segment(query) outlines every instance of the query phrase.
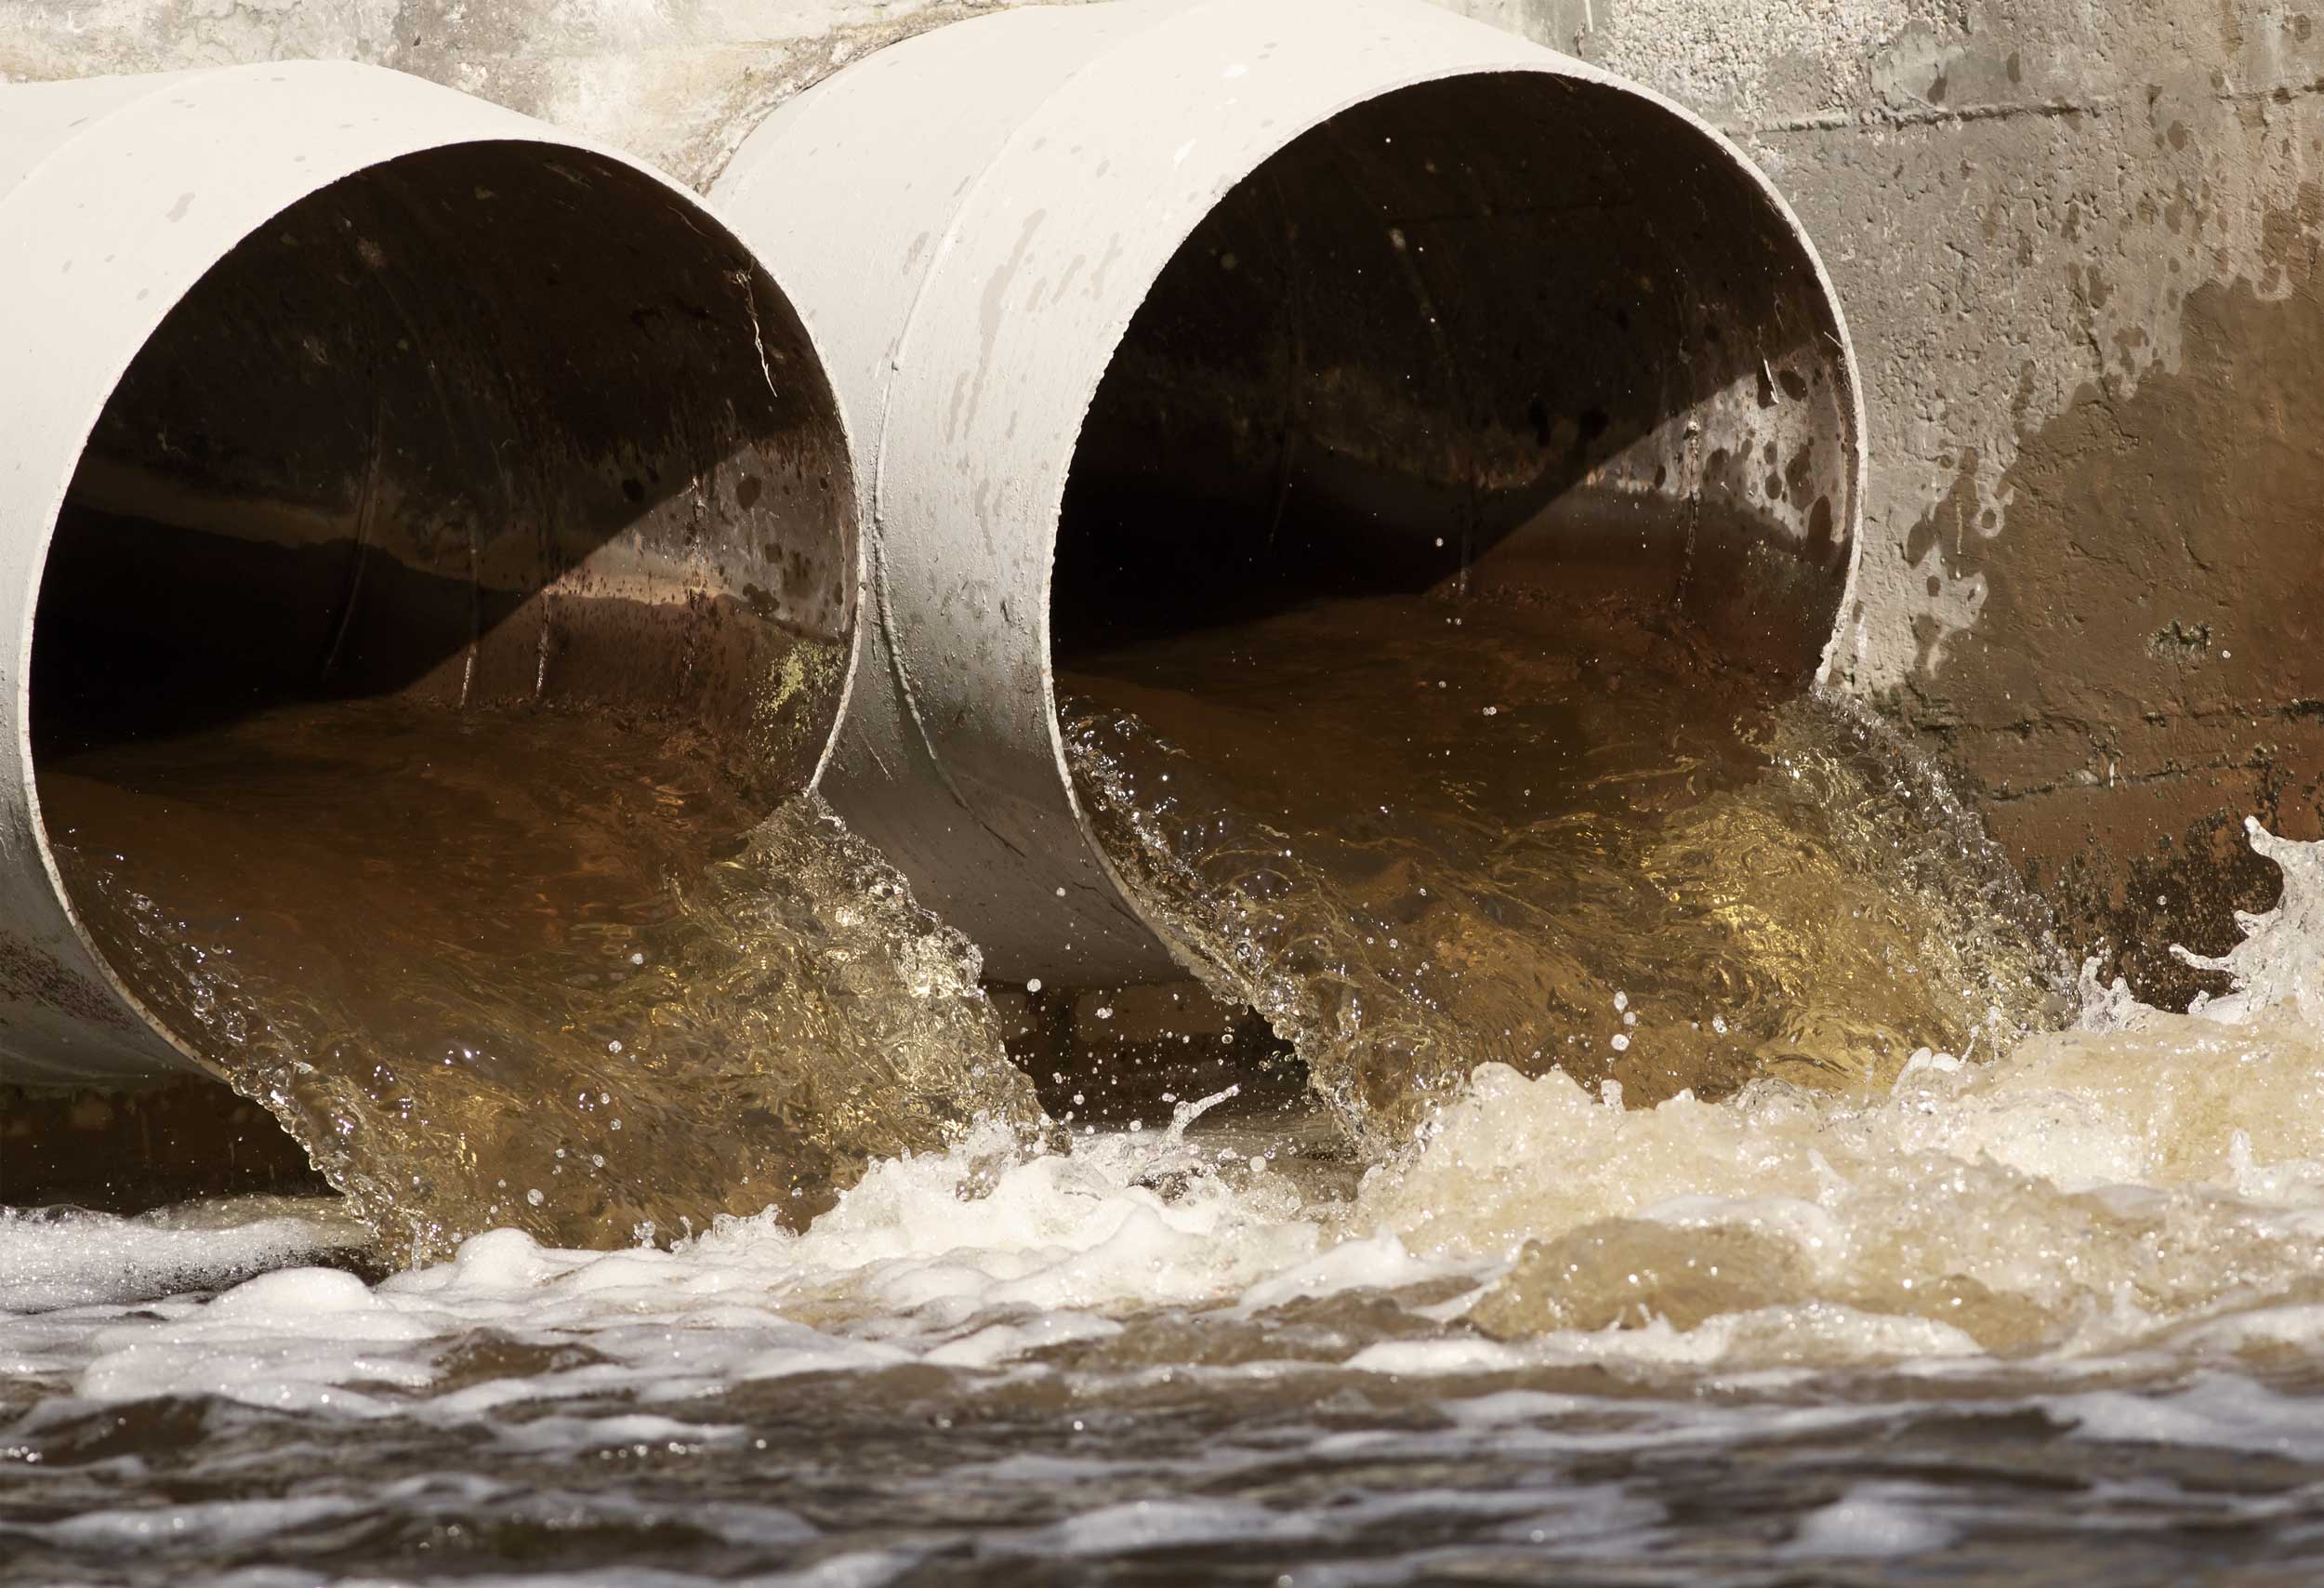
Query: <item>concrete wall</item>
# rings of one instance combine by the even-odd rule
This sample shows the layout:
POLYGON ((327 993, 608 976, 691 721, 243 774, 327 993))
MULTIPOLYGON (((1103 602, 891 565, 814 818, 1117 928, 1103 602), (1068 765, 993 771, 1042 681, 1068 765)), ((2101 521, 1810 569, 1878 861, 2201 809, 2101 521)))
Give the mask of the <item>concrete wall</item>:
MULTIPOLYGON (((2171 936, 2215 949, 2233 935, 2225 906, 2270 902, 2275 871, 2242 853, 2236 824, 2250 811, 2296 837, 2317 838, 2324 805, 2324 581, 2312 536, 2324 484, 2324 333, 2315 269, 2324 213, 2324 25, 2296 0, 1453 0, 1459 8, 1631 75, 1695 106, 1736 137, 1792 196, 1846 298, 1867 380, 1874 461, 1861 603, 1850 616, 1845 674, 1949 756, 2078 939, 2109 936, 2143 991, 2182 995, 2195 986, 2160 953, 2171 936)), ((356 57, 413 71, 602 137, 706 184, 762 111, 870 47, 1004 3, 1000 0, 10 0, 0 13, 0 76, 43 77, 308 55, 356 57)))

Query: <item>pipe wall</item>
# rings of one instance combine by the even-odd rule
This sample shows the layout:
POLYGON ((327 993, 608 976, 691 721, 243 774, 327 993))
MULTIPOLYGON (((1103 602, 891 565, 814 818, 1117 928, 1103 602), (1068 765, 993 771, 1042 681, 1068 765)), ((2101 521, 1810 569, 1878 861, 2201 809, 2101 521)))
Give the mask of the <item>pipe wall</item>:
POLYGON ((872 605, 858 690, 825 791, 851 822, 891 852, 927 901, 980 943, 992 976, 1091 986, 1182 975, 1161 936, 1129 906, 1076 807, 1054 715, 1053 648, 1138 621, 1181 589, 1294 572, 1254 565, 1245 543, 1287 489, 1366 529, 1331 552, 1350 578, 1571 580, 1595 566, 1710 592, 1736 645, 1793 657, 1802 682, 1821 664, 1853 574, 1864 476, 1862 400, 1831 284, 1780 196, 1723 138, 1679 107, 1591 67, 1408 0, 1125 0, 1109 6, 1018 11, 948 28, 869 57, 783 107, 745 142, 712 193, 792 289, 859 424, 859 466, 872 485, 872 605), (1207 513, 1240 526, 1216 544, 1170 533, 1207 513), (1161 491, 1180 511, 1158 526, 1128 520, 1161 491))
POLYGON ((197 729, 284 703, 391 697, 429 712, 614 711, 692 735, 765 805, 812 784, 827 752, 848 683, 858 569, 857 502, 843 421, 812 345, 772 278, 693 198, 644 166, 506 111, 399 73, 349 64, 304 63, 0 88, 0 1082, 125 1081, 192 1063, 84 933, 51 853, 38 773, 49 757, 197 729))

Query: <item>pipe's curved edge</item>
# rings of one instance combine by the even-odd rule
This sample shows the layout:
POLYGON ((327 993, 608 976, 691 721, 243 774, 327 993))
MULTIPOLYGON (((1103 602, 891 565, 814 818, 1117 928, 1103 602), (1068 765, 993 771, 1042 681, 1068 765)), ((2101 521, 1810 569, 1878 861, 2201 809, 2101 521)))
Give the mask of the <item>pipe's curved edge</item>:
MULTIPOLYGON (((918 306, 938 267, 955 250, 959 213, 1020 131, 1024 102, 1040 99, 1086 64, 1095 44, 1133 39, 1168 21, 1178 6, 1129 3, 1055 12, 1038 7, 1005 11, 906 39, 865 58, 773 110, 738 146, 708 196, 791 290, 801 316, 825 351, 834 384, 852 416, 858 479, 865 485, 867 578, 857 645, 858 672, 825 788, 835 809, 905 867, 927 903, 967 929, 997 976, 1025 974, 988 932, 979 880, 1005 880, 1027 858, 982 819, 975 791, 953 780, 918 708, 912 669, 931 663, 905 636, 889 573, 891 527, 878 502, 894 375, 918 306), (1000 856, 997 866, 978 867, 978 854, 1000 856), (970 875, 952 876, 964 857, 970 875)), ((1103 872, 1092 872, 1071 889, 1065 934, 1101 961, 1150 972, 1171 964, 1103 872)))
POLYGON ((841 378, 860 392, 859 465, 873 491, 875 601, 889 616, 865 640, 891 652, 852 712, 830 792, 835 805, 890 849, 930 902, 984 946, 993 974, 1093 984, 1179 974, 1165 938, 1134 913, 1074 797, 1055 711, 1049 608, 1059 513, 1080 432, 1107 366, 1166 265, 1228 192, 1300 137, 1353 107, 1408 87, 1483 73, 1539 73, 1619 91, 1674 117, 1763 194, 1813 275, 1842 351, 1849 413, 1848 587, 1860 558, 1867 460, 1862 386, 1832 282, 1787 203, 1746 154, 1691 112, 1613 74, 1414 0, 1121 0, 1106 7, 1036 8, 959 24, 878 53, 808 91, 746 140, 715 192, 832 339, 841 378), (859 252, 830 252, 848 215, 871 213, 859 252))
MULTIPOLYGON (((650 179, 686 218, 719 228, 739 259, 755 258, 741 234, 679 182, 623 152, 412 75, 349 61, 295 61, 156 74, 0 86, 0 367, 44 372, 41 383, 13 382, 0 400, 0 633, 13 632, 0 689, 0 1080, 37 1085, 133 1083, 205 1066, 154 1018, 93 946, 72 903, 42 822, 33 756, 30 684, 40 577, 74 472, 112 393, 173 309, 235 246, 299 201, 341 180, 406 156, 468 144, 514 143, 582 152, 650 179)), ((853 646, 814 772, 827 764, 852 678, 853 646)), ((860 475, 854 580, 843 615, 852 625, 864 588, 860 475)))
POLYGON ((1622 91, 1673 116, 1716 147, 1753 185, 1783 226, 1817 285, 1821 305, 1832 322, 1831 333, 1848 390, 1851 465, 1850 497, 1846 524, 1850 549, 1832 629, 1824 644, 1814 676, 1817 686, 1829 685, 1857 596, 1864 550, 1865 506, 1869 488, 1868 412, 1858 359, 1847 321, 1843 300, 1824 259, 1790 202, 1765 169, 1721 129, 1679 101, 1652 88, 1545 47, 1541 51, 1566 64, 1571 75, 1622 91))
MULTIPOLYGON (((1863 508, 1868 479, 1867 413, 1855 354, 1836 285, 1797 214, 1766 173, 1716 126, 1669 97, 1566 54, 1531 44, 1464 17, 1450 20, 1514 46, 1508 64, 1456 67, 1441 72, 1416 72, 1352 95, 1305 124, 1290 127, 1228 180, 1212 203, 1304 135, 1367 103, 1426 84, 1525 70, 1587 83, 1631 97, 1670 115, 1726 158, 1731 170, 1748 179, 1782 227, 1816 284, 1821 307, 1830 318, 1848 397, 1851 464, 1845 527, 1849 556, 1829 633, 1821 647, 1814 679, 1825 682, 1845 629, 1860 568, 1863 544, 1863 508), (1535 58, 1529 68, 1518 62, 1526 54, 1535 58)), ((1039 608, 1043 718, 1058 778, 1084 843, 1121 902, 1169 956, 1169 964, 1133 965, 1107 980, 1160 981, 1175 971, 1202 975, 1206 968, 1182 946, 1169 924, 1149 915, 1137 890, 1123 877, 1081 802, 1066 750, 1051 658, 1051 579, 1045 578, 1039 608)), ((1158 271, 1145 283, 1109 337, 1102 356, 1096 360, 1079 407, 1085 421, 1108 367, 1128 336, 1131 318, 1158 281, 1158 271)), ((1068 452, 1055 479, 1049 523, 1061 527, 1064 493, 1074 457, 1068 452)), ((1208 212, 1208 205, 1170 240, 1162 261, 1176 258, 1208 212)), ((1205 0, 1211 7, 1234 7, 1238 0, 1205 0)), ((1054 573, 1053 541, 1049 574, 1054 573)))

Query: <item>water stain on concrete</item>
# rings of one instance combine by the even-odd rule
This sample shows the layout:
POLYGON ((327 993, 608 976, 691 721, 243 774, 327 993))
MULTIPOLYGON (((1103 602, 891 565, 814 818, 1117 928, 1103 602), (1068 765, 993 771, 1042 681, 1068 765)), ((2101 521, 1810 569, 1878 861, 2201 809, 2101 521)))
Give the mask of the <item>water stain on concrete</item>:
POLYGON ((2324 190, 2304 183, 2295 206, 2269 218, 2260 278, 2204 285, 2181 300, 2185 354, 2176 372, 2149 372, 2133 390, 2111 378, 2085 386, 2063 413, 2025 435, 1998 497, 2011 504, 2000 535, 1962 521, 1977 502, 1974 458, 1963 458, 1957 488, 1914 529, 1905 553, 1915 563, 1935 551, 1956 577, 1983 576, 1987 599, 1974 631, 1950 637, 1941 666, 1921 668, 1903 704, 1908 719, 1939 740, 1984 799, 1998 836, 2054 902, 2075 946, 2105 946, 2106 962, 2150 999, 2181 999, 2215 982, 2168 959, 2172 940, 2214 952, 2236 937, 2230 910, 2271 905, 2278 875, 2244 845, 2238 822, 2251 812, 2294 838, 2314 839, 2324 827, 2324 571, 2315 550, 2319 502, 2324 502, 2324 302, 2319 301, 2315 229, 2324 215, 2324 190))

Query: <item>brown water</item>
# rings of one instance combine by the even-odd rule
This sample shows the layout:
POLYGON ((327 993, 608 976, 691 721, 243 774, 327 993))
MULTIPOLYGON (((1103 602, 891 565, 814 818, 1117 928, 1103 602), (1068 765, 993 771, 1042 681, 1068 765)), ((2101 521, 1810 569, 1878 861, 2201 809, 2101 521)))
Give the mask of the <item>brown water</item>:
POLYGON ((1084 808, 1128 886, 1223 998, 1264 1011, 1355 1135, 1376 1152, 1402 1142, 1485 1061, 1618 1087, 1633 1105, 1689 1092, 1715 1100, 1763 1076, 1822 1086, 1886 1085, 1916 1048, 1993 1052, 2063 1015, 2064 968, 2031 902, 1939 782, 1860 718, 1801 694, 1797 681, 1733 667, 1686 627, 1604 602, 1566 608, 1389 597, 1318 604, 1076 661, 1061 681, 1069 756, 1084 808))
POLYGON ((486 1228, 515 1227, 564 1245, 620 1245, 772 1206, 805 1220, 875 1158, 944 1147, 985 1115, 1032 1129, 1039 1111, 1002 1052, 971 946, 914 906, 905 880, 810 798, 763 815, 690 739, 571 713, 453 715, 362 702, 284 708, 194 734, 90 751, 46 763, 40 791, 60 866, 86 928, 156 1016, 241 1092, 264 1101, 398 1251, 424 1260, 486 1228))
POLYGON ((442 726, 325 712, 50 770, 43 792, 118 952, 184 986, 174 1015, 316 1139, 326 1165, 426 1250, 505 1224, 374 1283, 335 1267, 362 1237, 331 1205, 218 1202, 142 1218, 0 1211, 0 1583, 345 1584, 1406 1583, 2298 1582, 2324 1565, 2324 852, 2253 834, 2288 885, 2225 968, 2242 990, 2189 1015, 2090 986, 2063 1030, 2037 920, 1938 784, 1849 714, 1725 672, 1670 633, 1551 658, 1517 615, 1398 601, 1294 613, 1085 671, 1072 740, 1085 799, 1147 908, 1297 1044, 1343 1128, 1338 1164, 1311 1162, 1300 1124, 1183 1093, 1133 1130, 1042 1131, 998 1053, 971 951, 913 907, 890 873, 812 806, 759 816, 676 747, 555 720, 442 726), (724 1207, 708 1230, 665 1245, 558 1251, 536 1238, 601 1240, 724 1207), (362 833, 365 867, 329 868, 321 843, 362 833))

